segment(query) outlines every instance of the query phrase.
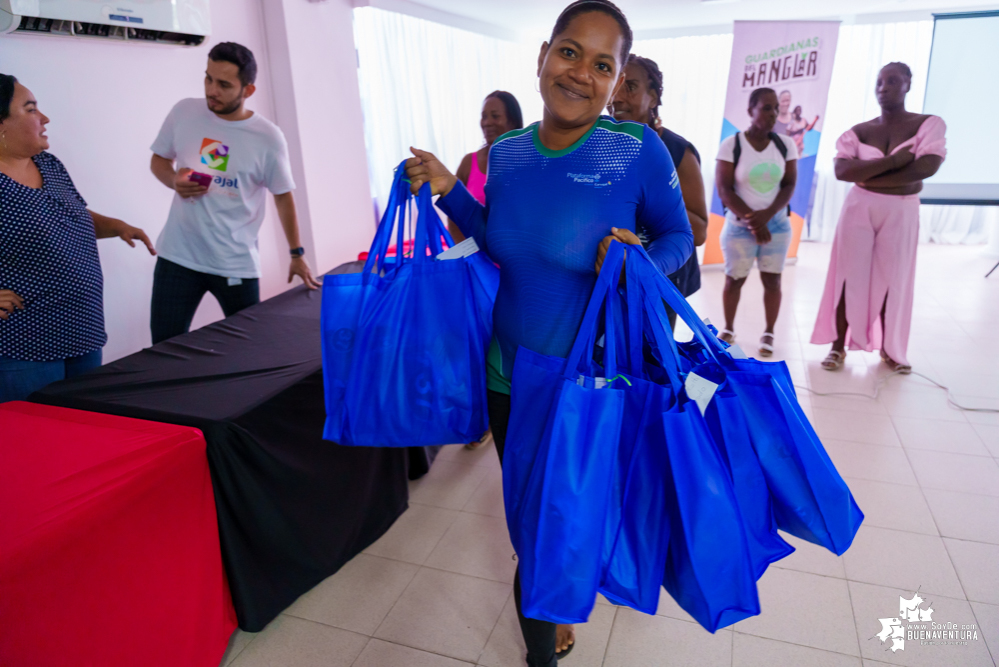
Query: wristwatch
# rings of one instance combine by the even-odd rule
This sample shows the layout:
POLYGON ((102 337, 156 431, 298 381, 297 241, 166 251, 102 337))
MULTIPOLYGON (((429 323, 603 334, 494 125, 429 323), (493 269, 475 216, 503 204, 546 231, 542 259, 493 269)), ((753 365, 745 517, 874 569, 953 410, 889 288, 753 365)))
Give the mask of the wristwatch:
POLYGON ((304 256, 305 252, 303 247, 296 248, 290 249, 290 253, 293 258, 299 258, 304 256))

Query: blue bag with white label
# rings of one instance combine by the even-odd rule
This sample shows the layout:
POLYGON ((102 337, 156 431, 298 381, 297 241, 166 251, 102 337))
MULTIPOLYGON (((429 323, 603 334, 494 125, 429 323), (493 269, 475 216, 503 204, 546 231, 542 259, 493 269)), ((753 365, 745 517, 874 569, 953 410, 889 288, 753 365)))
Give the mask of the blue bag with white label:
POLYGON ((604 304, 614 295, 623 257, 622 245, 612 242, 594 288, 578 334, 568 358, 550 357, 519 347, 514 363, 511 391, 511 412, 503 461, 504 502, 511 539, 519 560, 522 611, 526 617, 558 623, 584 623, 593 607, 601 578, 605 523, 612 494, 627 382, 617 376, 613 320, 621 310, 604 304), (604 315, 608 353, 600 366, 593 359, 601 311, 604 315))
MULTIPOLYGON (((664 383, 676 399, 659 412, 661 436, 653 431, 648 432, 647 451, 662 448, 665 458, 644 458, 640 467, 666 464, 662 474, 665 506, 657 512, 666 515, 659 522, 669 524, 668 552, 659 580, 678 604, 711 633, 760 612, 750 535, 737 490, 723 454, 713 437, 701 411, 681 382, 679 355, 656 284, 662 275, 640 246, 630 246, 628 255, 627 274, 629 336, 634 340, 636 306, 633 292, 641 290, 646 319, 642 328, 651 343, 663 353, 662 365, 645 365, 645 377, 664 383)), ((642 519, 633 498, 623 506, 622 536, 627 535, 626 526, 642 519)), ((632 554, 648 550, 637 530, 631 530, 632 554)), ((648 524, 645 541, 656 543, 662 530, 648 524)))
MULTIPOLYGON (((705 362, 723 371, 722 393, 714 413, 720 427, 726 427, 728 434, 716 429, 722 442, 743 458, 741 462, 730 456, 733 474, 755 468, 745 455, 745 446, 739 443, 747 434, 769 493, 774 523, 781 530, 841 555, 849 548, 864 518, 848 487, 836 469, 798 402, 790 374, 784 362, 765 362, 733 356, 700 319, 670 281, 661 276, 657 281, 663 299, 694 332, 695 338, 680 355, 689 370, 696 370, 696 363, 705 362)), ((757 494, 747 507, 747 516, 756 518, 752 532, 758 537, 757 568, 765 568, 765 560, 781 558, 782 545, 768 536, 765 526, 768 512, 759 505, 760 499, 757 494)), ((747 487, 747 498, 752 487, 747 487)))
POLYGON ((464 443, 478 440, 487 429, 485 358, 492 332, 492 307, 498 285, 498 269, 480 253, 454 259, 437 260, 445 244, 454 244, 433 207, 429 185, 425 183, 416 197, 411 196, 403 162, 396 171, 387 209, 380 223, 362 273, 329 275, 324 278, 321 318, 325 396, 327 416, 323 439, 354 446, 403 447, 464 443), (407 229, 414 239, 412 257, 403 252, 407 229), (394 229, 398 255, 388 256, 394 229))

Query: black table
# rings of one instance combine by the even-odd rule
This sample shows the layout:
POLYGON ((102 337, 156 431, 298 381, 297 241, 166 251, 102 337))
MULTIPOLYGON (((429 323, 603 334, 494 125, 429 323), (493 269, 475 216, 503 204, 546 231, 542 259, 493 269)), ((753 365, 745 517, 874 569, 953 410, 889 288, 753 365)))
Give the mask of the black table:
MULTIPOLYGON (((301 594, 312 588, 381 536, 408 506, 408 479, 426 474, 437 448, 385 449, 344 447, 321 439, 325 417, 319 327, 321 292, 298 287, 209 326, 164 342, 79 377, 50 385, 30 398, 35 402, 200 428, 205 435, 216 504, 223 558, 240 628, 258 632, 301 594)), ((331 273, 357 272, 362 264, 354 262, 339 267, 331 273)))

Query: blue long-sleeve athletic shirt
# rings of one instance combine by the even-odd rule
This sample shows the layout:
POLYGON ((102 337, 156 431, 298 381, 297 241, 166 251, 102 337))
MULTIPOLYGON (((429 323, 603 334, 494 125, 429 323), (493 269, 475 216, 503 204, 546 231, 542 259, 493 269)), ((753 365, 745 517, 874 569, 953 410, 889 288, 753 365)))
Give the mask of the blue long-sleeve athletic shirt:
POLYGON ((559 152, 544 148, 538 137, 538 123, 506 134, 495 141, 489 155, 485 207, 472 197, 460 182, 437 205, 502 268, 494 310, 494 336, 502 357, 502 375, 509 379, 519 345, 545 355, 568 357, 596 280, 595 262, 599 243, 614 227, 634 232, 639 225, 651 240, 647 252, 665 275, 680 269, 693 250, 693 238, 673 161, 660 138, 647 125, 601 117, 575 144, 559 152))

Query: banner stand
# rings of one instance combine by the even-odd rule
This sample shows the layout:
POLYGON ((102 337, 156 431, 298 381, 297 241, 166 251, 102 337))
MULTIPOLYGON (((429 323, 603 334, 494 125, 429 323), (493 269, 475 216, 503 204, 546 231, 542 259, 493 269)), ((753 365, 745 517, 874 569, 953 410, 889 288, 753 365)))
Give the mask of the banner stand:
MULTIPOLYGON (((748 101, 753 89, 771 87, 778 95, 780 114, 773 132, 789 137, 798 150, 798 177, 791 205, 792 240, 788 252, 788 258, 796 258, 803 231, 811 212, 816 157, 820 140, 840 25, 839 21, 736 21, 723 124, 720 141, 749 127, 748 101)), ((725 218, 722 204, 716 189, 713 193, 702 263, 704 267, 724 263, 719 240, 725 218)))

